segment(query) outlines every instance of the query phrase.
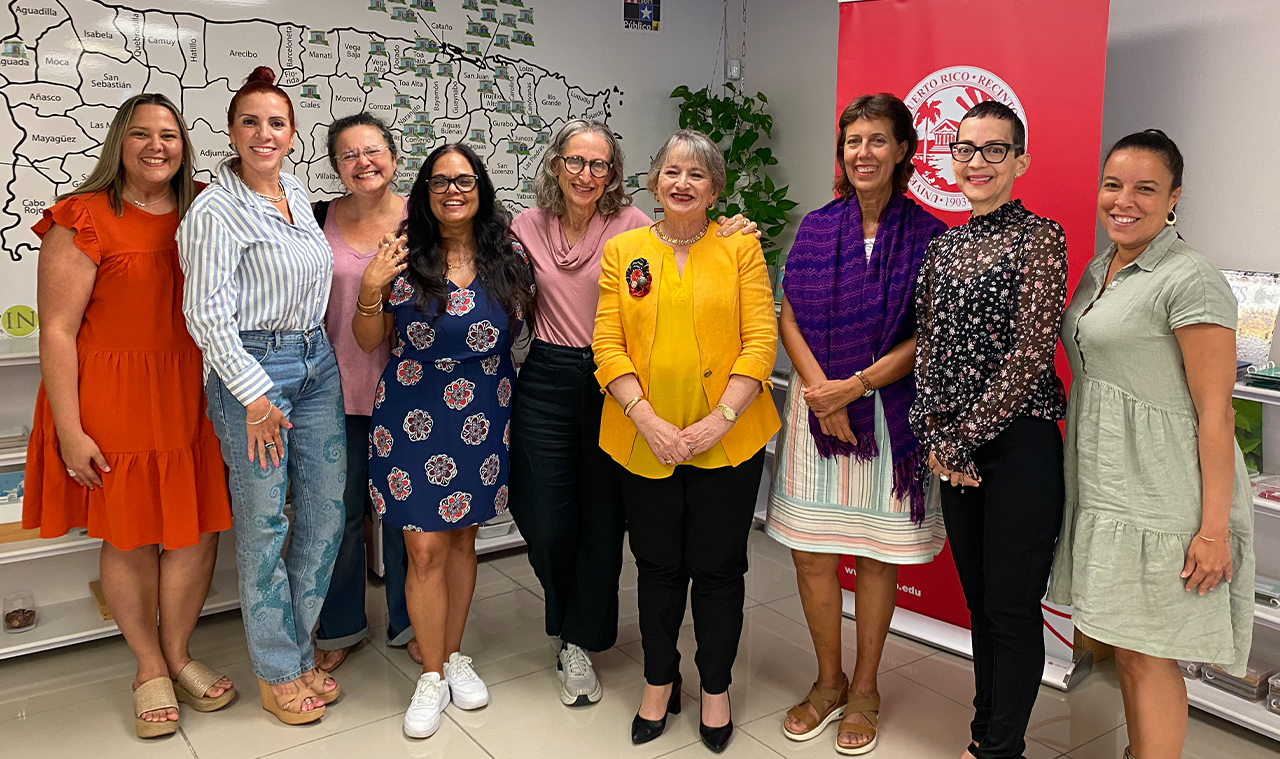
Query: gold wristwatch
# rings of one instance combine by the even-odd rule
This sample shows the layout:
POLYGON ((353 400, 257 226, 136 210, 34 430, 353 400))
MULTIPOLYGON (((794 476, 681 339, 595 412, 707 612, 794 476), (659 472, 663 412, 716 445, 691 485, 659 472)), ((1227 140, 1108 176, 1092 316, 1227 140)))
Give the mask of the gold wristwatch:
POLYGON ((713 410, 720 412, 724 419, 732 424, 736 424, 739 417, 738 413, 725 404, 721 403, 715 406, 713 410))

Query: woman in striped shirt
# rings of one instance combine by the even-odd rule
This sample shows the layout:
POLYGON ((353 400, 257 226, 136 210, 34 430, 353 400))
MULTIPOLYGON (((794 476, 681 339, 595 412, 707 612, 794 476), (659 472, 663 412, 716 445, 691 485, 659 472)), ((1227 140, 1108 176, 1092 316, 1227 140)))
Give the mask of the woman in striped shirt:
POLYGON ((341 691, 333 678, 315 668, 311 634, 326 594, 343 529, 344 415, 337 363, 322 324, 332 273, 332 254, 311 210, 302 182, 279 170, 296 134, 292 105, 268 68, 258 67, 232 99, 227 117, 234 156, 219 167, 216 183, 199 196, 179 228, 178 243, 185 280, 183 309, 191 334, 204 353, 208 407, 230 475, 241 601, 251 658, 264 708, 288 725, 314 722, 341 691), (281 555, 291 525, 283 513, 288 492, 295 517, 287 554, 281 555))

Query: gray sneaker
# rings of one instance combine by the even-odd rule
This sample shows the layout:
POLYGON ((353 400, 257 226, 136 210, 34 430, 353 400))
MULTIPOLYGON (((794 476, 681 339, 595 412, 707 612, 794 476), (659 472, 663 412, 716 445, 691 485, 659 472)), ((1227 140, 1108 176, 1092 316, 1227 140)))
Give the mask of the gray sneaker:
POLYGON ((566 643, 564 649, 558 653, 557 675, 561 681, 561 701, 567 706, 584 706, 598 702, 601 698, 603 693, 602 687, 597 678, 588 654, 585 650, 571 643, 566 643))

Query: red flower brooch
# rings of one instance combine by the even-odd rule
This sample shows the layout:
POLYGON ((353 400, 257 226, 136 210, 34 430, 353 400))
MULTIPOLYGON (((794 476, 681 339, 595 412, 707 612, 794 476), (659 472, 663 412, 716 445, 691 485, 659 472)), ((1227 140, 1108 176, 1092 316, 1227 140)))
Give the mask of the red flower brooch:
POLYGON ((646 296, 650 291, 652 280, 647 260, 640 258, 631 262, 627 269, 626 276, 628 288, 631 295, 638 298, 646 296))

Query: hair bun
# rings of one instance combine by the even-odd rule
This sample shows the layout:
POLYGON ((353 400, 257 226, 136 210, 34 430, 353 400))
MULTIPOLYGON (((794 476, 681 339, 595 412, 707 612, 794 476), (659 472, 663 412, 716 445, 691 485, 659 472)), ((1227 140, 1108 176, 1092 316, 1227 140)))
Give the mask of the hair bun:
POLYGON ((1155 128, 1149 128, 1144 130, 1144 134, 1145 133, 1155 134, 1166 139, 1169 139, 1167 134, 1163 130, 1155 128))
POLYGON ((246 84, 257 81, 261 81, 267 84, 273 84, 276 78, 274 71, 270 68, 265 66, 260 66, 255 68, 245 81, 246 84))

